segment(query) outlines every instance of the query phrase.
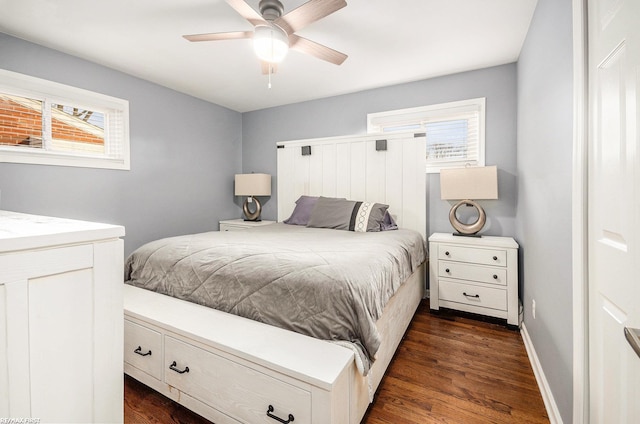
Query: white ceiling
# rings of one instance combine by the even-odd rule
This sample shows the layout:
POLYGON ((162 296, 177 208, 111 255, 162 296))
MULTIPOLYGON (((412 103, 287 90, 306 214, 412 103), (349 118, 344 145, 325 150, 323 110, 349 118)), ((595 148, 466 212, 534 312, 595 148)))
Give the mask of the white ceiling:
MULTIPOLYGON (((254 56, 250 40, 234 40, 192 43, 182 38, 183 34, 236 31, 250 31, 253 27, 222 0, 0 0, 0 31, 39 44, 98 63, 223 106, 242 112, 354 92, 373 88, 514 62, 518 59, 536 4, 536 0, 347 0, 348 6, 301 30, 297 34, 347 54, 348 58, 340 67, 292 50, 272 78, 272 89, 267 88, 267 76, 262 74, 258 59, 254 56)), ((302 4, 306 0, 283 0, 286 12, 302 4)), ((246 0, 255 10, 259 0, 246 0)))

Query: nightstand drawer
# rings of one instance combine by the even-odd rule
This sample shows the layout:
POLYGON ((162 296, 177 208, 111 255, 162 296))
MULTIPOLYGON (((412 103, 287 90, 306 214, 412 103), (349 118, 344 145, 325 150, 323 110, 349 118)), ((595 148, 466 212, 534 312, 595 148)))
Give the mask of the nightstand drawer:
POLYGON ((440 280, 439 285, 439 300, 454 302, 499 310, 507 310, 507 292, 503 289, 491 288, 469 284, 440 280))
POLYGON ((268 225, 274 224, 275 221, 264 220, 260 221, 245 221, 242 219, 234 219, 230 220, 225 220, 219 221, 219 231, 240 231, 252 228, 268 225))
POLYGON ((463 247, 454 245, 440 244, 438 247, 438 259, 443 260, 447 260, 461 262, 465 262, 488 265, 507 267, 507 254, 505 250, 491 249, 487 249, 472 247, 463 247))
POLYGON ((439 276, 441 277, 459 279, 492 284, 503 285, 507 285, 507 269, 505 268, 483 266, 447 261, 439 261, 438 265, 439 269, 439 276))
POLYGON ((220 223, 219 226, 219 230, 222 231, 241 231, 250 228, 250 227, 242 225, 237 225, 220 223))

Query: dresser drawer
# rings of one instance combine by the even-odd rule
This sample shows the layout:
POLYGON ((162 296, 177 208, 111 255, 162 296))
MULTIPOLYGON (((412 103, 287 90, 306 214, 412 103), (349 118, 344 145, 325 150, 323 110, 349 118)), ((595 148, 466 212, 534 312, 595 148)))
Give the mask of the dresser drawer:
POLYGON ((493 267, 446 261, 439 261, 438 265, 439 269, 439 276, 441 277, 458 279, 501 285, 506 285, 507 281, 507 268, 493 267))
POLYGON ((507 311, 507 291, 503 289, 493 288, 443 280, 439 281, 439 300, 454 302, 481 307, 499 310, 507 311))
POLYGON ((273 407, 272 414, 286 421, 290 413, 295 418, 295 422, 311 422, 311 396, 309 392, 205 350, 165 335, 165 382, 201 401, 243 422, 272 424, 277 421, 267 416, 269 405, 273 407), (173 361, 177 362, 175 368, 182 372, 188 367, 189 371, 180 373, 169 368, 173 361))
POLYGON ((438 247, 438 259, 454 261, 506 267, 507 265, 507 253, 505 250, 493 249, 487 249, 472 247, 464 247, 455 245, 439 244, 438 247))
POLYGON ((124 320, 124 361, 159 380, 162 380, 162 335, 158 332, 127 320, 124 320))

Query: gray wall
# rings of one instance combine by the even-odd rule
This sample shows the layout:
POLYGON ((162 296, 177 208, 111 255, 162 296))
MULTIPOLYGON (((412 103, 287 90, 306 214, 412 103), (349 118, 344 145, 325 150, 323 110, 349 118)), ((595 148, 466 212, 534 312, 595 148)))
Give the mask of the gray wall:
MULTIPOLYGON (((367 114, 376 112, 448 102, 480 97, 486 97, 486 164, 499 167, 499 200, 480 201, 487 213, 488 223, 484 234, 511 236, 515 235, 516 195, 516 64, 509 64, 475 71, 467 72, 312 101, 244 113, 242 123, 243 133, 242 163, 244 172, 264 172, 276 175, 276 150, 275 143, 279 141, 366 133, 367 114)), ((452 203, 440 200, 439 174, 428 174, 427 233, 453 231, 447 217, 452 203)), ((264 206, 263 217, 274 220, 277 216, 277 205, 276 192, 264 206)))
POLYGON ((131 171, 127 171, 35 165, 0 163, 0 209, 120 224, 126 226, 125 249, 126 255, 145 242, 165 236, 215 230, 219 219, 225 219, 237 213, 233 193, 233 175, 241 170, 241 114, 90 62, 86 61, 0 33, 0 68, 86 89, 128 100, 130 108, 131 171))
POLYGON ((571 231, 573 91, 572 42, 572 0, 539 0, 518 64, 518 182, 517 233, 521 246, 524 320, 564 423, 572 423, 572 266, 571 231), (536 300, 536 319, 532 318, 531 307, 532 298, 536 300))

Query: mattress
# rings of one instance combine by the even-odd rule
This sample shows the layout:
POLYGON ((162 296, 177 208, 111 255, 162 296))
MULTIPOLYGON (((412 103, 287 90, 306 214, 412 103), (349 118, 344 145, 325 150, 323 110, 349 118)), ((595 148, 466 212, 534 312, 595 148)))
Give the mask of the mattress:
POLYGON ((240 231, 211 232, 166 238, 151 242, 134 251, 125 264, 125 282, 129 284, 321 339, 350 344, 362 359, 365 374, 373 361, 382 339, 375 325, 386 304, 400 286, 420 265, 426 258, 424 239, 415 231, 403 229, 392 231, 363 233, 280 224, 274 224, 240 231))

